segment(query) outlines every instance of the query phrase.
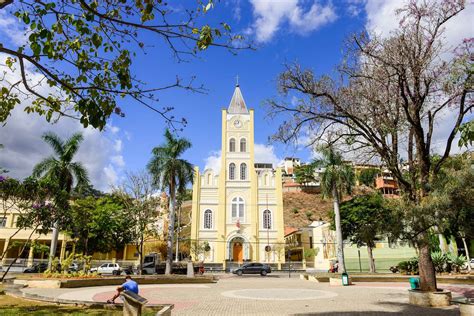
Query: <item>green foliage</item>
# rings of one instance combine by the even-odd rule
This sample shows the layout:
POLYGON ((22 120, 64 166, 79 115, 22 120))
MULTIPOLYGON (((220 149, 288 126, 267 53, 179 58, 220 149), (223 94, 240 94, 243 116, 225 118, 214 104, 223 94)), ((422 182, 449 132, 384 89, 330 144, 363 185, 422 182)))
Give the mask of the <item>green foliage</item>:
POLYGON ((71 207, 71 219, 70 224, 67 229, 72 238, 77 239, 76 250, 88 254, 92 254, 95 252, 100 252, 104 253, 123 248, 123 246, 132 241, 131 224, 128 212, 125 209, 125 204, 116 196, 107 195, 100 198, 89 197, 82 199, 77 199, 71 207))
POLYGON ((311 249, 304 249, 304 253, 303 254, 305 259, 308 259, 312 257, 316 257, 319 252, 320 249, 318 248, 313 248, 311 249))
MULTIPOLYGON (((166 142, 161 146, 153 148, 152 152, 153 156, 147 166, 147 167, 153 178, 153 184, 158 188, 164 191, 168 190, 171 196, 171 190, 176 190, 177 192, 182 194, 186 192, 186 184, 192 182, 194 173, 192 164, 185 160, 180 158, 186 150, 191 147, 191 143, 186 138, 176 138, 168 128, 165 132, 165 138, 166 142)), ((175 196, 175 191, 173 191, 173 196, 175 196)))
POLYGON ((447 255, 448 262, 453 270, 458 273, 462 267, 466 264, 467 260, 467 258, 463 255, 456 256, 455 254, 449 253, 447 255))
POLYGON ((418 274, 419 272, 418 258, 416 257, 406 261, 399 262, 398 265, 397 265, 400 270, 401 273, 408 274, 418 274))
POLYGON ((435 251, 431 253, 431 256, 436 272, 440 273, 444 271, 445 270, 445 266, 448 260, 447 256, 443 253, 440 251, 435 251))
POLYGON ((82 133, 77 133, 73 135, 68 139, 64 141, 57 135, 51 132, 46 132, 42 137, 45 142, 50 145, 57 157, 52 156, 45 159, 36 165, 33 170, 33 176, 37 178, 42 177, 56 183, 60 189, 70 193, 73 187, 74 183, 80 187, 89 185, 88 173, 81 163, 72 161, 78 150, 83 138, 82 133))
POLYGON ((305 186, 312 182, 315 182, 316 180, 314 172, 315 170, 314 166, 311 164, 307 164, 309 165, 305 165, 297 166, 294 171, 295 178, 296 182, 305 186))
POLYGON ((293 208, 292 211, 294 214, 298 214, 299 212, 300 211, 296 208, 293 208))
POLYGON ((311 211, 306 211, 305 214, 308 220, 312 220, 312 217, 314 213, 311 211))
POLYGON ((316 168, 320 167, 325 169, 321 178, 321 188, 324 196, 332 196, 334 199, 334 192, 340 200, 343 193, 351 194, 353 186, 355 182, 355 176, 352 167, 348 164, 344 162, 342 155, 331 146, 321 146, 317 149, 321 154, 323 158, 314 160, 312 165, 316 168))
POLYGON ((363 169, 358 176, 358 180, 363 184, 370 187, 374 187, 375 185, 375 179, 380 170, 375 168, 366 168, 368 169, 363 169))
MULTIPOLYGON (((390 229, 393 221, 397 221, 392 216, 391 210, 385 205, 383 197, 379 194, 375 193, 374 194, 357 196, 348 201, 341 203, 340 209, 341 219, 341 226, 343 234, 343 238, 350 238, 351 242, 355 244, 359 247, 364 246, 375 247, 375 242, 390 229)), ((334 216, 331 216, 331 226, 335 227, 334 216)))
POLYGON ((170 122, 180 122, 168 113, 172 108, 153 107, 159 101, 158 94, 162 90, 175 87, 194 89, 191 78, 190 83, 184 83, 178 78, 175 83, 160 87, 146 87, 145 83, 135 77, 132 71, 132 64, 137 52, 143 52, 150 46, 157 46, 161 56, 165 50, 179 60, 195 55, 211 46, 224 47, 233 52, 250 46, 241 44, 242 36, 233 34, 228 24, 222 23, 213 26, 204 22, 213 7, 213 1, 209 1, 205 4, 200 0, 190 6, 186 5, 180 10, 170 9, 165 1, 136 0, 130 3, 122 0, 100 1, 95 0, 79 1, 74 0, 60 1, 45 1, 23 0, 20 5, 11 5, 11 10, 5 10, 6 14, 13 14, 17 19, 18 27, 25 30, 28 37, 26 43, 20 46, 7 47, 5 42, 0 48, 0 52, 8 55, 6 65, 12 72, 19 67, 23 72, 27 63, 35 71, 45 76, 44 82, 50 89, 25 79, 21 86, 17 83, 7 84, 0 89, 0 122, 6 121, 14 107, 20 103, 17 89, 31 97, 33 102, 24 109, 29 113, 36 113, 45 117, 47 121, 55 121, 58 117, 74 115, 85 127, 90 125, 101 129, 105 127, 107 119, 113 114, 124 116, 119 104, 120 99, 130 99, 153 109, 170 122), (144 39, 150 40, 150 45, 142 41, 144 39))
POLYGON ((458 142, 458 146, 461 147, 465 146, 466 147, 472 146, 472 145, 474 141, 474 120, 465 123, 460 126, 459 128, 460 134, 461 132, 460 138, 458 142))

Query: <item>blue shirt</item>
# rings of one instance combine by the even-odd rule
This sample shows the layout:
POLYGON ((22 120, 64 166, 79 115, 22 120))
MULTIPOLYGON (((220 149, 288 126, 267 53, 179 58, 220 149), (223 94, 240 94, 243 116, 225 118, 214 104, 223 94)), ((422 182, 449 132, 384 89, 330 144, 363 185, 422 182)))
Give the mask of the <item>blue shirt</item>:
POLYGON ((122 284, 122 288, 125 290, 127 290, 136 293, 137 295, 139 291, 138 286, 138 285, 135 281, 131 280, 127 280, 126 282, 122 284))

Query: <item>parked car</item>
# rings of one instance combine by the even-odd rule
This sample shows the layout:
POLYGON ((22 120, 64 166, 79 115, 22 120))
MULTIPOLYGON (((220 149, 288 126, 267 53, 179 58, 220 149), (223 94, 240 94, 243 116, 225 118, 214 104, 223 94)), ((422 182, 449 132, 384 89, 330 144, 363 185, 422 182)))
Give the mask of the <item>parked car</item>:
POLYGON ((76 272, 80 271, 81 268, 78 263, 73 262, 73 263, 69 264, 71 265, 69 266, 67 271, 70 273, 72 272, 76 272))
POLYGON ((471 269, 474 269, 474 258, 472 259, 471 259, 470 263, 471 269))
POLYGON ((260 263, 247 263, 249 264, 244 264, 243 266, 236 269, 232 271, 233 273, 238 275, 240 276, 243 274, 259 274, 263 276, 265 276, 269 273, 271 273, 271 269, 269 265, 260 263))
POLYGON ((120 266, 116 263, 104 263, 98 267, 90 269, 90 272, 97 272, 97 274, 105 274, 120 275, 122 272, 122 270, 120 266))
POLYGON ((27 273, 41 273, 47 270, 48 268, 48 264, 46 263, 37 263, 32 266, 32 267, 27 268, 22 272, 27 273))

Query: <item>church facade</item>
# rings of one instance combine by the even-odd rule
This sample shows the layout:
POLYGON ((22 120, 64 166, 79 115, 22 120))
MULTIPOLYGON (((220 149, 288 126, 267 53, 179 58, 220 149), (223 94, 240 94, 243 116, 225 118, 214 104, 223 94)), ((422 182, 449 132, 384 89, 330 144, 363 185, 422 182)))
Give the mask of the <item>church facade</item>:
POLYGON ((201 172, 196 166, 193 188, 191 240, 196 245, 205 245, 205 250, 198 254, 196 259, 207 263, 222 264, 224 268, 231 263, 256 262, 283 263, 285 259, 284 252, 284 233, 282 187, 282 173, 280 168, 273 169, 272 164, 254 162, 254 111, 247 108, 239 86, 237 84, 228 109, 222 109, 221 167, 219 171, 208 169, 201 172))

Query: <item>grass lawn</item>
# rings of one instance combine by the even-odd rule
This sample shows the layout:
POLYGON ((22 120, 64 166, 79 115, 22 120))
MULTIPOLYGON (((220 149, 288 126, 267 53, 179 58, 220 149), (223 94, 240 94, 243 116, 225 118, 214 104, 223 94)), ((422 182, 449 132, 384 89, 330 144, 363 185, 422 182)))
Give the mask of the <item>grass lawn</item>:
MULTIPOLYGON (((112 311, 101 309, 88 309, 84 307, 80 307, 63 305, 51 304, 40 302, 27 300, 6 295, 0 295, 0 315, 12 315, 16 316, 23 315, 92 315, 115 316, 123 315, 121 310, 112 311)), ((143 309, 143 315, 149 315, 147 316, 155 315, 157 312, 150 309, 143 309)))

